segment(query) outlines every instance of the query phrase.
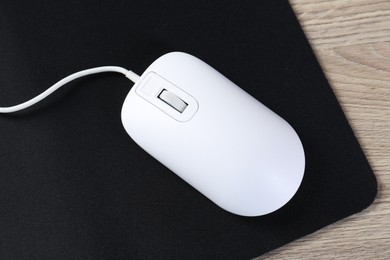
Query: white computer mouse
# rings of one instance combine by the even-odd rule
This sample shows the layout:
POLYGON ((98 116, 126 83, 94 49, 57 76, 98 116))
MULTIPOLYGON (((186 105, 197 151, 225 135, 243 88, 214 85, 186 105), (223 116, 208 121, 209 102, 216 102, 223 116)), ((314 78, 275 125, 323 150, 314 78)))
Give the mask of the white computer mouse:
POLYGON ((280 208, 288 202, 298 190, 304 175, 305 161, 304 151, 300 139, 292 127, 283 119, 207 64, 195 57, 181 52, 173 52, 162 56, 151 64, 136 83, 127 96, 122 109, 122 120, 125 130, 135 142, 156 159, 220 207, 232 213, 244 216, 258 216, 270 213, 280 208))

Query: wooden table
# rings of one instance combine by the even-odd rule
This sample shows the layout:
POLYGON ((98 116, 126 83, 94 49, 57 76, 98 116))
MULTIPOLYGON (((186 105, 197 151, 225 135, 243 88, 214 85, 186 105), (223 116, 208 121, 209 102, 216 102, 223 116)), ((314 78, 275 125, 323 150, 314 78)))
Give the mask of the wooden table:
POLYGON ((390 0, 290 0, 293 7, 315 52, 363 148, 379 182, 379 191, 374 204, 362 212, 340 221, 263 256, 259 259, 372 259, 390 259, 390 0))

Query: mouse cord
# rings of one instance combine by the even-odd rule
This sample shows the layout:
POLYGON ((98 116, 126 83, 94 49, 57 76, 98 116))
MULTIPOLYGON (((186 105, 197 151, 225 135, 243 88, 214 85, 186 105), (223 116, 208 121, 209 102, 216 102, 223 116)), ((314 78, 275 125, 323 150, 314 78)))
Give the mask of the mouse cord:
POLYGON ((64 78, 53 85, 45 91, 39 95, 23 103, 14 106, 6 107, 0 107, 0 113, 11 113, 19 111, 27 108, 39 102, 66 84, 76 79, 86 76, 99 73, 110 72, 115 72, 123 74, 129 79, 135 83, 136 83, 139 78, 139 76, 130 70, 121 67, 115 66, 101 66, 103 67, 98 67, 84 70, 74 73, 64 78))

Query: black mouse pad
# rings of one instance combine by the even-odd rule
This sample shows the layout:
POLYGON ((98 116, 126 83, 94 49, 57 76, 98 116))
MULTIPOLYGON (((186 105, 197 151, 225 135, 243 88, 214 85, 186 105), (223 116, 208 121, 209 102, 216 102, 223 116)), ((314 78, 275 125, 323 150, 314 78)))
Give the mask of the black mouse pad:
POLYGON ((47 1, 0 1, 0 106, 16 104, 35 96, 63 77, 79 70, 102 65, 120 65, 141 74, 158 56, 171 51, 184 51, 202 59, 288 121, 297 131, 303 142, 307 160, 305 176, 301 188, 293 199, 284 208, 266 216, 250 218, 237 216, 222 210, 146 153, 131 140, 122 126, 120 116, 122 104, 132 84, 121 75, 109 73, 83 78, 68 85, 39 105, 15 115, 0 115, 0 259, 247 259, 255 257, 366 208, 373 201, 377 189, 375 177, 336 99, 290 6, 288 1, 131 1, 47 1))

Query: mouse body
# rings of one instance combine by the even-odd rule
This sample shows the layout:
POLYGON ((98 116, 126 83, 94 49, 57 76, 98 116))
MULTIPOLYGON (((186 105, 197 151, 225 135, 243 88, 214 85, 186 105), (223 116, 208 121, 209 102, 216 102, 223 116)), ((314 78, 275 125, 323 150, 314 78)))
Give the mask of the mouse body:
POLYGON ((302 182, 305 166, 305 157, 302 143, 293 128, 283 119, 206 63, 191 55, 180 52, 173 52, 161 56, 148 67, 126 97, 122 110, 122 122, 126 131, 135 142, 156 159, 217 205, 232 213, 243 216, 258 216, 270 213, 282 207, 293 197, 302 182))

